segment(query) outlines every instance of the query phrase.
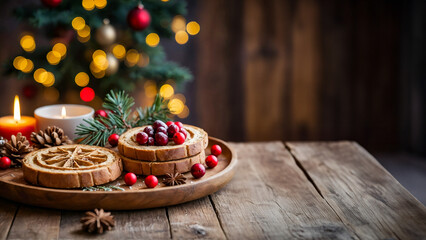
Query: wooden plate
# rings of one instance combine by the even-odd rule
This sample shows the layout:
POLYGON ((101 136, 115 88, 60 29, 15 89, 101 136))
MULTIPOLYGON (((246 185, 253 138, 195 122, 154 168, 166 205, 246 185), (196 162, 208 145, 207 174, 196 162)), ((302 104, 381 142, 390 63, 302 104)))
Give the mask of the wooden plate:
MULTIPOLYGON (((172 187, 162 184, 152 189, 148 189, 139 177, 136 184, 131 187, 126 186, 121 176, 117 181, 105 185, 113 185, 121 187, 125 189, 125 191, 116 190, 112 191, 90 191, 74 190, 54 189, 35 186, 26 183, 23 177, 21 169, 11 169, 0 171, 0 197, 6 198, 20 203, 49 208, 72 210, 88 210, 96 208, 103 208, 109 210, 123 210, 153 208, 174 205, 198 199, 213 193, 225 186, 233 177, 235 170, 237 159, 235 154, 228 144, 221 140, 215 138, 209 137, 209 146, 206 150, 206 155, 210 153, 210 147, 215 144, 219 144, 222 148, 223 152, 219 157, 219 163, 214 169, 207 169, 205 176, 200 179, 194 179, 190 173, 184 174, 187 177, 186 184, 172 187)), ((159 183, 164 179, 159 176, 159 183)))

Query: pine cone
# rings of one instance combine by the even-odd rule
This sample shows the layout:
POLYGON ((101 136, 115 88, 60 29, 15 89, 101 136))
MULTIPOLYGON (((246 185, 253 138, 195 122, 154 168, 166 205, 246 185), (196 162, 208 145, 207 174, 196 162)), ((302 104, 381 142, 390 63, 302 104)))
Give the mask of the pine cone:
POLYGON ((65 136, 63 129, 59 128, 55 126, 49 126, 43 131, 40 130, 39 133, 33 132, 31 135, 31 142, 33 143, 34 147, 38 149, 51 147, 55 146, 66 145, 71 143, 67 136, 65 136))
POLYGON ((0 138, 0 157, 4 156, 3 155, 2 151, 3 151, 5 143, 7 142, 1 135, 0 138))
POLYGON ((25 155, 33 150, 25 136, 24 136, 20 133, 19 132, 16 136, 12 135, 10 141, 6 141, 2 150, 2 155, 9 157, 12 161, 12 166, 21 165, 22 161, 22 160, 25 156, 25 155))
POLYGON ((111 230, 112 227, 114 227, 115 223, 114 217, 112 216, 110 212, 106 212, 102 209, 95 209, 94 212, 90 211, 86 212, 86 216, 81 218, 80 222, 83 224, 83 229, 89 232, 90 233, 95 232, 99 233, 103 233, 104 231, 111 230))

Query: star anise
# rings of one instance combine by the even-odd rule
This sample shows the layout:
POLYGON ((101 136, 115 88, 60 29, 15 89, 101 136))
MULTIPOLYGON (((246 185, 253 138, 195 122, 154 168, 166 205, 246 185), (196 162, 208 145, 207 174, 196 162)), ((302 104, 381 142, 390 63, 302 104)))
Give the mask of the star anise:
POLYGON ((170 173, 166 174, 166 177, 164 181, 163 182, 165 185, 170 186, 181 185, 186 183, 186 177, 180 173, 178 172, 173 172, 175 173, 170 173))
POLYGON ((83 229, 91 233, 95 232, 99 233, 103 233, 104 231, 111 230, 112 227, 114 227, 115 223, 114 217, 112 216, 110 212, 106 212, 102 209, 94 209, 94 212, 90 211, 86 212, 86 216, 82 217, 80 221, 83 225, 83 229))

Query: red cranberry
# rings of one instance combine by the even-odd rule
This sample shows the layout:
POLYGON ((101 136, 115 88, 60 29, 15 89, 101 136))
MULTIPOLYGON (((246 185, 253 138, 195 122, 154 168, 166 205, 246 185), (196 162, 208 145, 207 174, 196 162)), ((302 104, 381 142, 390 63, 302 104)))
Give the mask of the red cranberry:
POLYGON ((0 160, 0 168, 3 169, 8 169, 10 167, 11 163, 11 162, 10 158, 6 157, 1 157, 0 160))
POLYGON ((155 142, 153 137, 148 137, 147 145, 151 146, 155 145, 155 142))
POLYGON ((185 137, 183 133, 177 132, 179 133, 175 133, 173 137, 173 140, 175 144, 179 145, 184 143, 185 141, 185 137))
POLYGON ((168 133, 167 132, 167 128, 162 127, 158 127, 156 130, 156 134, 157 133, 161 132, 167 135, 168 133))
POLYGON ((188 136, 188 133, 185 128, 181 128, 180 131, 182 133, 185 135, 185 140, 188 136))
POLYGON ((136 175, 133 173, 130 172, 128 173, 124 176, 124 180, 127 185, 130 186, 134 185, 136 183, 137 179, 136 175))
POLYGON ((144 128, 143 132, 147 133, 149 137, 153 137, 154 135, 154 128, 152 126, 148 126, 144 128))
POLYGON ((174 124, 174 122, 172 121, 168 121, 167 120, 166 125, 169 126, 172 124, 174 124))
POLYGON ((157 177, 153 175, 150 175, 145 178, 145 185, 149 188, 154 188, 158 185, 158 181, 157 177))
POLYGON ((222 152, 222 150, 220 146, 218 145, 213 145, 211 148, 211 153, 216 156, 219 156, 222 152))
POLYGON ((210 156, 206 157, 206 164, 209 168, 213 168, 217 166, 218 162, 218 160, 216 156, 214 155, 208 155, 210 156))
POLYGON ((108 113, 104 110, 100 109, 101 110, 97 110, 94 114, 95 119, 96 118, 99 117, 103 117, 107 118, 108 117, 108 113))
POLYGON ((200 178, 204 176, 206 171, 205 172, 205 167, 201 164, 199 163, 194 164, 191 168, 191 174, 192 174, 194 178, 200 178))
POLYGON ((159 132, 155 134, 155 141, 156 145, 163 146, 167 145, 168 141, 168 136, 162 132, 159 132))
POLYGON ((141 132, 137 133, 136 137, 136 141, 141 145, 143 145, 147 143, 148 142, 148 138, 149 138, 148 134, 144 132, 141 132))
POLYGON ((178 121, 177 120, 174 124, 179 127, 179 130, 184 127, 182 123, 178 121))
POLYGON ((118 145, 119 135, 114 133, 115 134, 111 134, 108 139, 109 144, 113 147, 114 147, 118 145))
POLYGON ((168 135, 171 139, 173 137, 175 133, 179 132, 179 127, 173 124, 171 124, 168 128, 167 130, 168 134, 168 135))
POLYGON ((163 128, 167 129, 167 125, 162 121, 160 120, 156 120, 153 124, 154 131, 155 130, 157 130, 157 128, 161 127, 165 127, 163 128))

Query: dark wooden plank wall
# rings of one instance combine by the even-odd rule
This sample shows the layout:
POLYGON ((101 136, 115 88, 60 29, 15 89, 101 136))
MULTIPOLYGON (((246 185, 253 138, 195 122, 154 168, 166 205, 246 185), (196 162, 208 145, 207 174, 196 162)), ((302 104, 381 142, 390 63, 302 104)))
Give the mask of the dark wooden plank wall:
POLYGON ((197 69, 195 79, 198 123, 212 135, 230 140, 320 140, 348 139, 357 141, 369 150, 395 150, 399 143, 399 92, 402 1, 342 1, 338 0, 326 1, 309 0, 289 1, 273 0, 269 1, 253 0, 242 0, 234 1, 218 0, 197 2, 197 9, 202 29, 197 40, 197 69))

